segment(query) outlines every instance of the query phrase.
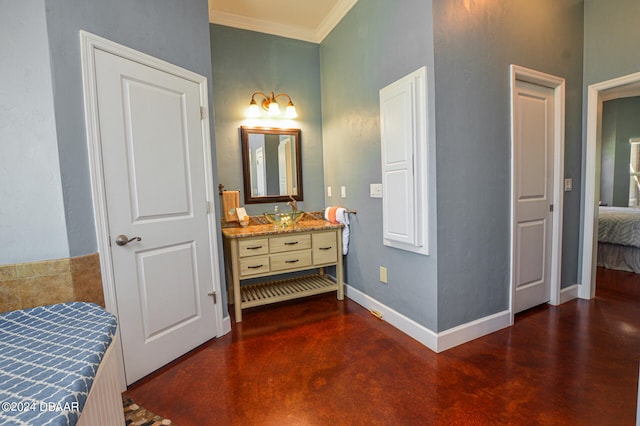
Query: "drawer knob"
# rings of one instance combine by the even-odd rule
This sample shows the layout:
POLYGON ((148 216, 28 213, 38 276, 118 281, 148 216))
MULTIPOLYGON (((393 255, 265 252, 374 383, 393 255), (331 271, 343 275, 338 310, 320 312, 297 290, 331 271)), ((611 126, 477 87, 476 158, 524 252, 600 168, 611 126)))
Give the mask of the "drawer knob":
POLYGON ((259 246, 253 246, 247 247, 247 250, 255 250, 260 249, 264 246, 261 245, 259 246))
POLYGON ((249 269, 258 269, 262 267, 263 267, 262 263, 261 265, 258 265, 248 266, 249 269))
POLYGON ((284 262, 290 264, 299 262, 299 259, 294 259, 296 260, 287 260, 284 262))
POLYGON ((333 247, 331 246, 327 247, 319 247, 319 250, 326 250, 324 251, 329 250, 333 247))
POLYGON ((286 242, 283 244, 288 245, 295 245, 299 243, 298 241, 293 241, 295 242, 286 242))

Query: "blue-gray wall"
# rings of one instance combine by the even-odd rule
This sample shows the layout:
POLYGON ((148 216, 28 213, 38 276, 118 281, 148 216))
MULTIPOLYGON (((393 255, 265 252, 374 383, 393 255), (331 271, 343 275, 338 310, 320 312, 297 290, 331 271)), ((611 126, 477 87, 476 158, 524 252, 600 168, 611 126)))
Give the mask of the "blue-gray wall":
MULTIPOLYGON (((581 0, 496 0, 488 2, 465 2, 445 0, 434 0, 437 155, 438 169, 438 279, 439 331, 507 309, 509 301, 510 217, 510 124, 509 65, 514 64, 566 78, 565 176, 573 179, 575 188, 580 187, 581 169, 581 134, 583 5, 581 0)), ((575 191, 565 193, 562 268, 562 287, 577 283, 579 228, 580 193, 575 191)))
POLYGON ((358 210, 357 215, 351 215, 351 237, 346 264, 346 281, 351 286, 432 330, 437 330, 437 259, 440 254, 436 245, 436 220, 433 80, 434 66, 432 13, 431 1, 417 0, 405 0, 399 3, 386 0, 360 0, 321 44, 322 112, 325 186, 332 186, 334 196, 326 198, 326 205, 339 205, 358 210), (382 241, 382 199, 370 198, 370 183, 381 183, 381 155, 379 113, 379 90, 424 65, 428 68, 429 103, 431 127, 429 173, 429 202, 430 256, 425 256, 383 246, 382 241), (379 281, 379 266, 388 268, 388 285, 379 281), (346 186, 346 199, 340 198, 340 186, 346 186))
POLYGON ((584 0, 584 84, 585 88, 589 85, 640 71, 640 26, 637 21, 640 17, 640 3, 636 0, 584 0))
MULTIPOLYGON (((353 227, 353 249, 347 259, 347 283, 435 331, 441 331, 507 309, 509 300, 510 171, 509 65, 513 63, 563 77, 567 80, 565 172, 579 188, 581 157, 581 125, 583 6, 580 0, 466 2, 434 0, 433 7, 427 2, 403 2, 401 6, 380 1, 359 2, 321 45, 325 185, 347 185, 347 200, 329 199, 361 210, 353 227), (437 208, 437 226, 431 226, 431 236, 437 235, 437 244, 432 242, 432 256, 426 257, 383 247, 381 241, 381 208, 379 200, 369 199, 369 184, 380 182, 378 89, 424 64, 430 68, 430 84, 436 83, 431 97, 436 148, 432 173, 437 168, 437 179, 430 178, 432 208, 437 208), (381 285, 378 280, 379 265, 389 267, 389 285, 381 285)), ((577 283, 579 224, 571 218, 579 217, 580 195, 578 191, 565 194, 562 285, 567 286, 577 283)))
MULTIPOLYGON (((206 0, 190 0, 177 2, 170 0, 112 0, 107 2, 95 0, 46 0, 46 13, 49 38, 57 133, 70 255, 79 256, 97 251, 92 205, 87 148, 84 119, 79 30, 85 30, 200 74, 211 80, 211 51, 209 43, 208 6, 206 0)), ((211 105, 211 86, 209 83, 209 97, 211 105)))
MULTIPOLYGON (((640 3, 636 0, 584 0, 584 41, 583 84, 584 95, 583 104, 583 146, 586 146, 587 113, 587 100, 586 91, 589 85, 601 82, 640 71, 640 43, 636 42, 640 39, 640 27, 638 23, 640 16, 640 3)), ((585 190, 583 186, 581 190, 583 195, 585 190)))
POLYGON ((602 119, 602 144, 600 190, 600 201, 610 206, 628 207, 629 198, 629 163, 631 148, 629 141, 632 138, 640 138, 640 97, 631 97, 608 101, 603 104, 602 119))
MULTIPOLYGON (((92 206, 88 159, 84 119, 79 30, 85 30, 201 74, 209 79, 209 104, 213 104, 211 93, 211 51, 209 40, 208 5, 206 0, 186 0, 178 2, 170 0, 114 0, 107 2, 95 0, 27 0, 19 2, 2 0, 0 18, 0 52, 5 60, 0 81, 0 139, 2 146, 0 162, 0 235, 4 247, 0 249, 0 264, 84 255, 97 252, 92 206), (6 248, 21 256, 13 258, 2 252, 6 248)), ((212 161, 215 171, 215 149, 212 161)), ((220 255, 220 269, 224 270, 220 255)))
MULTIPOLYGON (((38 92, 39 107, 28 113, 27 119, 40 117, 42 125, 29 130, 29 124, 2 130, 2 155, 9 151, 11 160, 25 160, 14 148, 6 148, 8 140, 21 139, 25 152, 52 152, 41 174, 21 177, 21 170, 3 169, 15 185, 8 193, 4 178, 0 184, 0 195, 11 198, 10 217, 25 216, 31 225, 50 220, 56 256, 37 252, 45 236, 36 243, 16 237, 16 248, 32 258, 86 254, 96 251, 90 194, 82 99, 78 30, 82 28, 210 77, 216 94, 215 115, 219 172, 228 188, 241 187, 239 133, 249 96, 254 90, 285 92, 293 96, 300 115, 303 144, 306 210, 316 209, 334 203, 360 210, 353 220, 347 280, 349 284, 437 332, 506 309, 508 301, 509 135, 508 64, 513 63, 567 78, 565 174, 581 187, 581 126, 582 90, 586 85, 640 70, 639 26, 640 4, 635 0, 515 0, 483 2, 404 0, 401 4, 380 0, 360 1, 324 41, 317 45, 213 25, 210 40, 206 1, 139 0, 133 1, 30 0, 19 3, 2 0, 1 35, 8 32, 1 54, 14 60, 13 68, 38 73, 43 85, 38 92), (378 89, 425 64, 428 68, 433 132, 430 165, 431 255, 426 257, 381 246, 381 200, 369 198, 369 184, 381 182, 378 104, 378 89), (27 59, 15 50, 34 46, 44 53, 48 37, 51 75, 47 72, 44 57, 27 59), (389 268, 389 285, 378 282, 378 266, 389 268), (38 210, 38 196, 51 194, 48 211, 38 210), (66 225, 60 221, 59 194, 64 198, 66 225), (55 142, 59 153, 60 183, 56 179, 55 142), (16 25, 40 29, 27 37, 16 25), (51 136, 51 104, 55 107, 55 136, 51 136), (42 34, 42 7, 45 7, 48 34, 42 34), (341 184, 347 186, 347 199, 337 198, 341 184), (323 196, 327 184, 334 188, 334 197, 323 196), (13 204, 17 191, 27 195, 13 204), (66 231, 68 244, 59 236, 66 231)), ((562 286, 577 283, 580 192, 565 193, 562 286)), ((7 86, 10 75, 3 67, 2 95, 9 98, 34 95, 27 83, 7 86)), ((24 167, 40 168, 43 161, 27 156, 24 167)), ((7 121, 7 103, 2 99, 3 124, 7 121)), ((17 236, 30 235, 25 228, 17 236)))
POLYGON ((44 0, 26 0, 22 1, 0 0, 0 56, 3 62, 0 68, 0 265, 69 257, 55 127, 51 72, 44 4, 44 0))
MULTIPOLYGON (((266 127, 293 127, 301 129, 303 182, 304 202, 299 203, 300 209, 308 211, 320 210, 324 207, 323 186, 320 75, 319 48, 317 44, 218 25, 210 25, 213 68, 213 93, 216 100, 214 116, 215 126, 218 178, 227 190, 243 190, 242 162, 239 127, 243 125, 266 127), (290 95, 299 115, 298 119, 274 121, 260 119, 246 120, 246 114, 251 96, 255 91, 282 93, 290 95)), ((250 204, 245 206, 249 215, 258 215, 265 211, 273 210, 273 204, 250 204)), ((286 105, 281 102, 281 110, 286 105)))

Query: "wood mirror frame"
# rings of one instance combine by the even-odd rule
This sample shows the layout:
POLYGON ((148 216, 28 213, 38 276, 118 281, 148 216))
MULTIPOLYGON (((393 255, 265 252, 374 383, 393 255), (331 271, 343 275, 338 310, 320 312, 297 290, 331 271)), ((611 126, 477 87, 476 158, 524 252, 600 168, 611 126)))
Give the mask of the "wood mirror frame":
POLYGON ((244 200, 245 204, 284 202, 290 201, 290 193, 296 201, 303 201, 303 193, 301 155, 301 129, 293 129, 265 128, 241 126, 241 138, 244 190, 244 200), (252 155, 256 150, 252 150, 252 135, 262 136, 263 151, 270 151, 267 156, 262 151, 262 159, 263 169, 261 182, 257 184, 258 174, 255 162, 256 154, 252 155), (286 175, 285 179, 279 179, 281 170, 285 171, 286 175), (282 145, 283 141, 285 145, 279 155, 278 145, 282 145), (267 137, 271 138, 270 148, 267 147, 267 137), (291 138, 290 143, 286 143, 286 138, 291 138), (271 162, 267 161, 271 158, 271 162))

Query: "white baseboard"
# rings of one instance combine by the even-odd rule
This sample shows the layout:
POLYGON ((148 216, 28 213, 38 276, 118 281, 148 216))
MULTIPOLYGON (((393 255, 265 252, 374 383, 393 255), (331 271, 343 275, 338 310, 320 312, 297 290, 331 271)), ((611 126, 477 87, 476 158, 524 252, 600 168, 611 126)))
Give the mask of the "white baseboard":
POLYGON ((231 331, 231 323, 230 316, 228 315, 224 317, 223 318, 221 326, 221 333, 219 337, 228 333, 231 331))
POLYGON ((506 327, 510 326, 510 311, 504 311, 437 333, 421 325, 356 289, 345 284, 347 297, 370 311, 374 310, 383 315, 382 319, 435 352, 441 352, 451 348, 499 330, 506 327))
POLYGON ((560 304, 562 304, 574 299, 578 298, 580 286, 578 284, 574 284, 574 285, 561 289, 560 296, 560 304))
POLYGON ((437 334, 407 317, 390 308, 358 290, 345 284, 347 297, 354 301, 369 311, 374 310, 382 314, 382 320, 387 322, 437 353, 437 334))
POLYGON ((507 327, 511 326, 511 318, 509 310, 505 310, 449 329, 442 332, 438 333, 438 353, 451 348, 507 327))

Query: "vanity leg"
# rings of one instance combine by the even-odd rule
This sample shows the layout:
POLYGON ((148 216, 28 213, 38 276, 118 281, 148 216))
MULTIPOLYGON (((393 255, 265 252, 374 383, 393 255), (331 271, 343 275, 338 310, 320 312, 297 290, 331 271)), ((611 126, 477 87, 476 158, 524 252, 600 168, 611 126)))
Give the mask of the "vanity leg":
POLYGON ((238 240, 234 238, 235 239, 231 239, 231 252, 232 260, 231 264, 232 268, 233 295, 234 303, 235 315, 235 319, 236 323, 242 322, 241 299, 240 287, 239 272, 239 265, 238 240))
POLYGON ((337 247, 338 251, 337 255, 338 257, 336 267, 336 279, 338 287, 337 294, 337 300, 344 300, 343 270, 342 237, 342 230, 340 229, 336 231, 337 247))
POLYGON ((225 270, 226 274, 225 285, 227 290, 227 294, 230 305, 231 304, 235 303, 234 298, 233 278, 232 267, 233 260, 232 259, 232 253, 229 240, 225 238, 224 240, 225 250, 225 270))

